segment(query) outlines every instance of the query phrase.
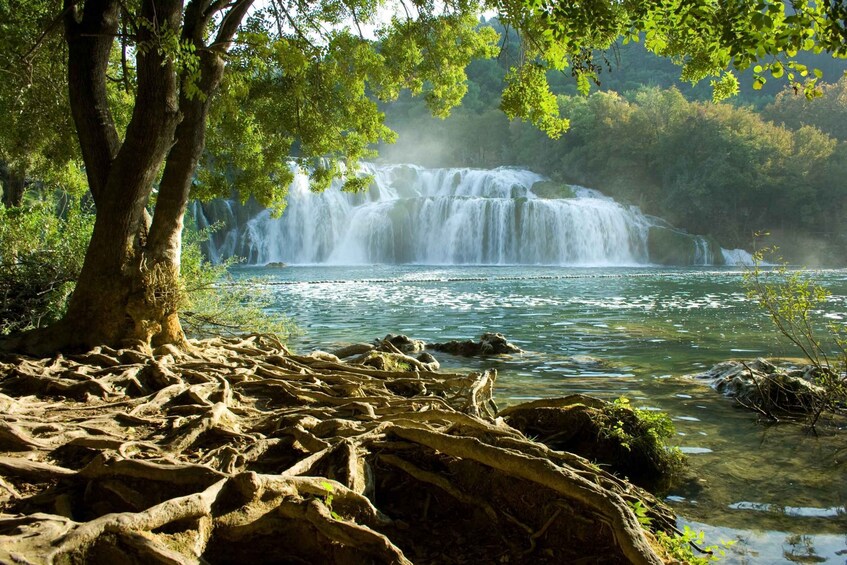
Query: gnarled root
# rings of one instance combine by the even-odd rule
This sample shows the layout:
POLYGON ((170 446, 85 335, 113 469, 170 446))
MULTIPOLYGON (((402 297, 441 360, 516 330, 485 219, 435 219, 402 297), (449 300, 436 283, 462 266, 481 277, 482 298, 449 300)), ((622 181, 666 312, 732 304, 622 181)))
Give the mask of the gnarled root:
POLYGON ((276 342, 259 335, 237 340, 215 340, 194 344, 190 351, 101 348, 83 356, 37 360, 21 357, 0 358, 0 538, 0 561, 40 563, 67 562, 222 563, 226 562, 353 563, 567 562, 593 556, 606 562, 655 564, 662 562, 629 506, 638 499, 650 508, 656 523, 672 526, 673 515, 651 496, 574 455, 555 451, 528 439, 497 417, 492 395, 495 373, 463 375, 419 371, 399 372, 340 362, 327 355, 293 356, 276 342))

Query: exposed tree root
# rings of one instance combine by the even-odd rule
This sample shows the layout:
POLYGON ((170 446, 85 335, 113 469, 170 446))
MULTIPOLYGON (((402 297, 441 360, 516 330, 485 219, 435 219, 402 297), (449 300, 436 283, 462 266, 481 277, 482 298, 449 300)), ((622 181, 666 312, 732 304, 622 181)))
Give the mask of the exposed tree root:
POLYGON ((14 355, 0 361, 0 562, 253 563, 566 563, 585 558, 606 563, 662 563, 662 559, 629 506, 639 499, 648 507, 656 527, 671 530, 674 515, 647 493, 607 473, 580 457, 531 441, 500 419, 491 396, 496 372, 466 375, 431 372, 431 364, 409 356, 391 343, 368 350, 353 348, 364 363, 375 350, 404 364, 412 371, 382 370, 366 364, 343 363, 333 354, 292 355, 279 343, 264 335, 236 340, 220 339, 194 344, 190 351, 99 348, 85 355, 37 360, 14 355))

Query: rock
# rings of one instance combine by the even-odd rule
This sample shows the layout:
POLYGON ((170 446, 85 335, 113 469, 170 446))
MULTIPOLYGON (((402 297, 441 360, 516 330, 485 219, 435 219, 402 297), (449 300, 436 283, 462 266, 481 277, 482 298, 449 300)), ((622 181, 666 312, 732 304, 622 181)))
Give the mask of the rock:
POLYGON ((387 343, 403 353, 416 353, 424 351, 426 344, 424 341, 410 338, 404 335, 398 335, 388 334, 381 340, 376 340, 375 345, 377 349, 384 349, 387 343))
POLYGON ((626 477, 635 484, 654 491, 667 489, 683 466, 683 457, 679 451, 666 448, 664 442, 672 436, 673 429, 669 419, 662 415, 634 409, 626 402, 607 402, 597 398, 578 394, 560 398, 543 399, 505 408, 498 413, 508 425, 555 450, 577 454, 618 475, 626 477))
POLYGON ((440 369, 440 364, 435 357, 430 354, 426 352, 422 352, 416 359, 421 362, 423 367, 428 371, 435 372, 440 369))
POLYGON ((568 358, 569 363, 576 368, 584 370, 608 370, 614 367, 613 363, 612 363, 607 360, 586 355, 575 355, 568 358))
POLYGON ((818 369, 810 366, 797 370, 784 370, 761 358, 751 362, 729 361, 718 364, 708 371, 690 376, 694 378, 705 380, 716 390, 730 397, 736 398, 740 403, 770 415, 776 412, 789 413, 812 413, 818 406, 826 391, 813 382, 818 369))
POLYGON ((575 194, 574 189, 569 185, 549 180, 543 180, 537 182, 532 185, 531 190, 537 197, 544 199, 561 199, 574 198, 575 194))
POLYGON ((287 267, 287 264, 283 262, 270 262, 265 265, 266 268, 283 268, 287 267))
POLYGON ((369 352, 362 357, 353 361, 354 363, 374 368, 382 371, 395 372, 413 372, 420 369, 419 362, 415 359, 405 355, 388 352, 374 350, 369 352))
POLYGON ((317 350, 308 354, 308 357, 316 359, 323 361, 335 363, 341 363, 340 359, 334 354, 319 350, 317 350))
POLYGON ((444 343, 437 343, 428 345, 428 348, 466 357, 508 354, 523 353, 523 350, 511 343, 500 333, 485 333, 481 337, 479 342, 474 342, 470 340, 462 341, 452 341, 444 343))

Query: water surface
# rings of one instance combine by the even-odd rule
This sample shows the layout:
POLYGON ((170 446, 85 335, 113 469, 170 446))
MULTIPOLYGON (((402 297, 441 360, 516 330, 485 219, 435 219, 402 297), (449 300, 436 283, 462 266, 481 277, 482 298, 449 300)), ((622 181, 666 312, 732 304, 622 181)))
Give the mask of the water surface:
MULTIPOLYGON (((294 320, 305 331, 292 345, 304 351, 377 338, 389 333, 402 333, 428 342, 475 338, 485 331, 499 331, 527 352, 519 357, 482 360, 435 354, 443 366, 468 369, 495 367, 498 371, 497 402, 502 405, 538 398, 585 392, 609 399, 624 395, 640 407, 667 411, 677 427, 677 443, 689 457, 693 478, 669 494, 668 501, 684 520, 707 532, 707 542, 735 538, 729 563, 847 562, 847 433, 814 436, 795 425, 766 425, 751 413, 687 376, 727 359, 750 359, 760 356, 797 356, 789 346, 776 340, 771 324, 746 297, 739 270, 627 268, 586 269, 555 267, 440 267, 379 265, 348 267, 243 268, 237 271, 237 277, 255 277, 274 296, 275 309, 294 320)), ((831 321, 847 316, 847 271, 829 271, 815 274, 834 293, 824 312, 831 321)))

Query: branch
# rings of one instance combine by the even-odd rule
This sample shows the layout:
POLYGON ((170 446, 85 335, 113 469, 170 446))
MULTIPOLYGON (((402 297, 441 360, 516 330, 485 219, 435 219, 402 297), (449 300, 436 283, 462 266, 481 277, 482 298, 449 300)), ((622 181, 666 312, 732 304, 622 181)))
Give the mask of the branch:
POLYGON ((255 0, 237 0, 230 10, 224 16, 219 28, 216 39, 210 47, 214 46, 223 45, 223 49, 227 50, 245 15, 252 5, 255 0))
POLYGON ((66 0, 64 8, 48 25, 42 32, 34 44, 25 54, 21 56, 21 60, 26 64, 30 64, 30 59, 43 44, 47 37, 53 30, 56 26, 64 20, 68 13, 74 10, 77 4, 83 0, 66 0))
POLYGON ((124 17, 121 20, 122 27, 121 42, 121 65, 123 77, 124 89, 127 94, 130 94, 130 89, 127 58, 127 43, 126 39, 127 29, 127 21, 128 13, 125 7, 122 5, 121 9, 124 17))
MULTIPOLYGON (((310 47, 313 49, 316 49, 315 45, 310 41, 300 28, 288 10, 280 4, 278 7, 283 13, 291 25, 298 37, 310 47)), ((274 0, 272 4, 276 5, 278 3, 274 0)))

